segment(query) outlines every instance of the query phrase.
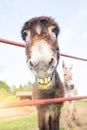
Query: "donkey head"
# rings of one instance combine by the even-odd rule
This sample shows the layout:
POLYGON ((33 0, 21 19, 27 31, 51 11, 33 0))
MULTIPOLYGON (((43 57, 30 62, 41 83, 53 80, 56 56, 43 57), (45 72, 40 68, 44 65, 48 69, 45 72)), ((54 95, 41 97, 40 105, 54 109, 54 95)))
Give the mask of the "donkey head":
POLYGON ((36 81, 40 89, 48 89, 55 85, 55 72, 59 59, 59 48, 57 40, 58 35, 59 31, 59 28, 57 24, 52 18, 48 17, 37 17, 32 19, 31 19, 24 24, 22 31, 21 30, 23 40, 25 40, 26 44, 26 50, 27 62, 29 69, 33 72, 36 79, 36 81))
POLYGON ((72 71, 72 66, 69 68, 68 69, 65 65, 65 62, 63 60, 62 65, 64 75, 64 79, 65 87, 67 87, 67 89, 73 89, 74 87, 74 85, 72 81, 72 74, 71 69, 72 71))

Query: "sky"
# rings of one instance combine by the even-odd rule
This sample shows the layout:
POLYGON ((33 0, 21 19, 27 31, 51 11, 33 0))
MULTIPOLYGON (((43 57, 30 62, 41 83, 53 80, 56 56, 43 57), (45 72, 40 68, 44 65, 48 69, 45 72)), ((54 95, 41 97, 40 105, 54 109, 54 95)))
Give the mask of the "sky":
MULTIPOLYGON (((33 17, 44 16, 49 16, 55 19, 58 23, 60 28, 60 32, 58 40, 59 40, 60 52, 62 53, 71 55, 79 57, 86 58, 87 60, 87 0, 35 0, 4 0, 0 0, 0 38, 4 38, 10 40, 23 43, 21 36, 21 30, 24 23, 28 20, 33 17)), ((12 86, 15 85, 17 86, 27 84, 28 81, 34 82, 34 77, 30 70, 28 68, 26 64, 26 60, 25 49, 21 47, 18 47, 0 43, 0 80, 5 81, 8 85, 12 86)), ((59 72, 62 82, 63 80, 63 76, 62 63, 63 59, 68 67, 72 65, 73 65, 73 71, 72 69, 73 77, 73 81, 75 85, 77 88, 79 95, 87 95, 87 62, 77 60, 64 57, 61 56, 60 59, 59 66, 58 64, 57 71, 59 72)))

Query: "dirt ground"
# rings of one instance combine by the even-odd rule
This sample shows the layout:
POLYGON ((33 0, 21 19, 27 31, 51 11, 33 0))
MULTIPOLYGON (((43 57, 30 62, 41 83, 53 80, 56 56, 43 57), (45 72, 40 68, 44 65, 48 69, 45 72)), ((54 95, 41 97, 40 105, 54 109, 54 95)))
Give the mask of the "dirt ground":
POLYGON ((77 125, 77 122, 72 120, 72 128, 70 128, 67 124, 67 117, 66 110, 64 111, 62 111, 61 116, 61 128, 64 128, 64 130, 87 130, 87 103, 85 102, 86 103, 80 102, 78 102, 76 108, 77 106, 77 118, 79 121, 79 125, 77 125))
POLYGON ((20 107, 8 108, 0 109, 0 119, 7 119, 5 120, 9 119, 12 119, 24 117, 29 116, 35 113, 36 112, 36 108, 35 107, 25 106, 24 107, 20 107))
MULTIPOLYGON (((60 122, 61 122, 60 124, 61 128, 64 128, 64 130, 87 130, 87 103, 82 102, 78 102, 77 105, 77 111, 78 109, 77 113, 78 111, 77 115, 78 113, 78 118, 80 123, 80 127, 79 125, 78 127, 74 121, 72 122, 73 126, 72 128, 69 128, 67 124, 67 121, 66 108, 63 112, 62 110, 61 117, 60 122)), ((36 108, 33 106, 30 107, 28 106, 24 107, 22 107, 10 108, 0 109, 0 120, 5 119, 5 120, 18 118, 27 116, 31 116, 31 115, 36 113, 36 108)))

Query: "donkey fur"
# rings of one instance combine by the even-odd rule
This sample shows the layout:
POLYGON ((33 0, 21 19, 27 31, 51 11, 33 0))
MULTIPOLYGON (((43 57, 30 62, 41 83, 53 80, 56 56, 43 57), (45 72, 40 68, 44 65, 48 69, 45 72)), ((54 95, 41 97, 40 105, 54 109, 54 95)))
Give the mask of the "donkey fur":
MULTIPOLYGON (((31 56, 31 49, 33 45, 33 40, 35 37, 36 36, 41 38, 48 42, 51 47, 53 52, 57 55, 57 65, 58 65, 60 55, 58 41, 53 38, 49 34, 47 29, 51 26, 55 26, 57 29, 59 34, 59 27, 57 23, 51 18, 50 17, 46 17, 42 16, 44 17, 39 17, 33 18, 26 22, 23 27, 21 32, 23 38, 23 32, 27 30, 28 31, 29 29, 31 36, 30 34, 30 38, 27 42, 25 39, 26 43, 26 50, 27 62, 31 56), (39 26, 40 30, 40 34, 37 33, 36 29, 37 25, 39 26)), ((39 130, 59 130, 59 122, 60 114, 60 110, 63 104, 62 101, 61 103, 49 104, 42 105, 38 105, 36 106, 38 114, 38 124, 39 130)), ((56 66, 54 70, 54 77, 55 82, 52 86, 51 88, 47 89, 39 89, 39 86, 36 80, 35 84, 34 82, 33 89, 33 98, 34 100, 38 99, 42 99, 59 98, 64 97, 64 90, 63 85, 61 81, 58 73, 56 68, 58 67, 56 66)))

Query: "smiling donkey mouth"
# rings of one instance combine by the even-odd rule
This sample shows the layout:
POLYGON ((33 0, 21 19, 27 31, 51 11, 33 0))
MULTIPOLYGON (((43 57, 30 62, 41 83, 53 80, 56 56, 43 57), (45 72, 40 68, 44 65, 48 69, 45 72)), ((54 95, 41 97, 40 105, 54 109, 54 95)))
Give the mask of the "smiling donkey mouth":
POLYGON ((40 87, 40 88, 45 89, 49 89, 47 88, 51 85, 52 81, 52 75, 50 78, 50 76, 46 78, 37 78, 36 80, 38 84, 40 87))

